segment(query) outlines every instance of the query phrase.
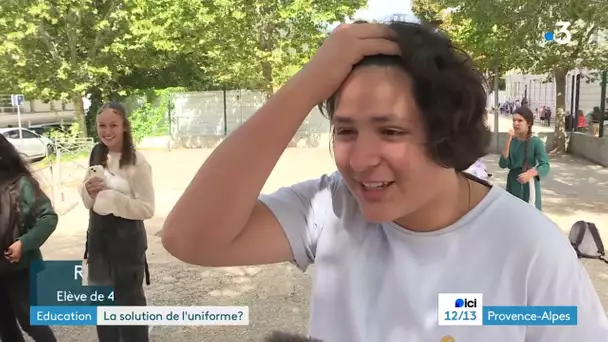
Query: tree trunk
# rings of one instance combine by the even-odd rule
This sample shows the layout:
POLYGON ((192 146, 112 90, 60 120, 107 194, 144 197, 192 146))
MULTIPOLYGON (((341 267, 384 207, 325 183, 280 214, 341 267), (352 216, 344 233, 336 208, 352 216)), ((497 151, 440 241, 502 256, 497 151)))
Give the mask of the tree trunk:
POLYGON ((266 61, 262 61, 261 63, 262 65, 262 69, 264 81, 264 93, 266 97, 266 100, 270 98, 274 92, 273 81, 272 70, 272 66, 270 62, 266 61))
POLYGON ((75 95, 71 98, 73 103, 75 112, 76 122, 79 126, 79 129, 81 137, 86 138, 87 136, 87 127, 85 117, 84 108, 84 104, 82 98, 83 97, 79 95, 75 95))
POLYGON ((261 64, 263 80, 263 90, 267 101, 273 94, 274 90, 273 68, 270 61, 275 45, 274 37, 275 29, 270 19, 274 14, 271 6, 262 6, 260 9, 261 21, 259 36, 259 42, 260 50, 263 51, 265 56, 262 60, 261 64))
POLYGON ((566 80, 567 71, 562 69, 555 69, 554 73, 556 89, 556 105, 555 128, 553 143, 553 150, 560 152, 566 152, 566 143, 565 120, 565 102, 566 80))

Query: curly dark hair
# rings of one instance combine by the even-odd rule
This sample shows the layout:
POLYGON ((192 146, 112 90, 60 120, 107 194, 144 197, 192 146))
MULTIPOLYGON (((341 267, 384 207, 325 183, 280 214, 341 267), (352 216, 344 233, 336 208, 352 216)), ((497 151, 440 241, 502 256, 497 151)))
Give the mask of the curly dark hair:
MULTIPOLYGON (((395 40, 401 51, 401 56, 391 56, 379 55, 366 57, 354 67, 375 66, 397 67, 403 69, 412 80, 414 99, 420 111, 427 137, 427 150, 432 159, 440 165, 461 171, 466 169, 486 153, 492 135, 485 123, 487 98, 485 78, 473 65, 470 56, 455 46, 447 36, 431 25, 405 22, 391 22, 387 24, 396 34, 395 40)), ((335 111, 336 93, 320 106, 321 111, 331 120, 335 111)))
MULTIPOLYGON (((123 146, 119 164, 121 168, 130 165, 135 165, 137 161, 134 140, 132 134, 131 126, 126 110, 122 104, 114 102, 109 102, 100 107, 97 115, 101 114, 105 109, 110 109, 123 118, 123 123, 125 130, 123 138, 123 146)), ((92 156, 92 165, 102 165, 104 168, 107 167, 108 147, 102 143, 99 143, 92 156)))

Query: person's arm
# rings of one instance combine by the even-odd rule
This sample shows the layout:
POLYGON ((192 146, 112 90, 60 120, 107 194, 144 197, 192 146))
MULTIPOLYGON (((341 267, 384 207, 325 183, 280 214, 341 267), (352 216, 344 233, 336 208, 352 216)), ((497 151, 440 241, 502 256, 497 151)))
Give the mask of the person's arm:
POLYGON ((538 176, 542 179, 548 175, 550 171, 550 166, 548 154, 546 153, 546 149, 544 144, 539 138, 533 137, 534 147, 534 152, 536 164, 536 167, 529 170, 531 171, 533 176, 538 176))
POLYGON ((510 168, 511 164, 510 159, 510 147, 512 139, 512 135, 508 135, 506 140, 505 145, 499 159, 499 167, 503 169, 506 168, 510 168))
POLYGON ((308 90, 314 89, 314 81, 306 74, 301 72, 280 89, 258 112, 221 143, 207 159, 165 220, 162 239, 164 247, 173 255, 184 262, 207 266, 225 266, 249 264, 267 264, 292 260, 293 256, 289 243, 277 219, 258 197, 272 170, 302 123, 318 101, 308 90), (267 127, 273 127, 273 134, 267 134, 267 127))
MULTIPOLYGON (((347 24, 340 26, 331 34, 308 64, 273 95, 256 113, 220 144, 206 160, 190 184, 167 217, 163 229, 163 245, 171 254, 185 262, 209 266, 251 264, 265 264, 292 260, 293 256, 288 240, 282 230, 280 219, 271 213, 272 208, 268 208, 258 200, 258 196, 276 164, 304 120, 315 106, 331 96, 340 86, 352 71, 352 67, 367 55, 396 55, 400 53, 399 47, 391 40, 395 33, 388 26, 381 24, 347 24)), ((288 202, 293 206, 299 197, 293 196, 288 202)))
POLYGON ((22 244, 22 248, 24 253, 39 249, 55 230, 58 223, 58 216, 54 210, 49 199, 42 190, 36 188, 28 178, 25 177, 21 179, 21 200, 23 204, 23 213, 29 215, 23 219, 32 223, 32 227, 30 227, 26 233, 19 238, 22 244))
POLYGON ((577 306, 577 324, 573 326, 526 326, 526 342, 537 342, 608 341, 608 319, 604 308, 586 270, 577 257, 568 240, 560 233, 557 239, 553 237, 547 237, 553 241, 542 245, 532 259, 532 265, 528 273, 528 306, 577 306))
POLYGON ((155 195, 154 191, 151 167, 142 154, 138 153, 135 168, 131 176, 129 181, 133 195, 131 196, 112 189, 101 190, 97 195, 93 209, 96 212, 107 214, 112 214, 118 217, 133 220, 145 220, 153 217, 155 209, 155 195))

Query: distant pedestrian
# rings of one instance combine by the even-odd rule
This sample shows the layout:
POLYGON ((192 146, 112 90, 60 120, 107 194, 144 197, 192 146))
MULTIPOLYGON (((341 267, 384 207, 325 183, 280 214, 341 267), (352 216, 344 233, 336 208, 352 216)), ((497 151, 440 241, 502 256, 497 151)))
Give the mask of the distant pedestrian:
POLYGON ((549 160, 546 152, 544 143, 537 137, 532 135, 533 117, 533 113, 526 107, 520 107, 513 115, 513 129, 509 133, 505 146, 499 160, 499 167, 509 169, 506 187, 507 192, 535 206, 537 209, 542 210, 541 187, 541 179, 548 175, 550 168, 549 160))
POLYGON ((548 106, 546 106, 545 109, 545 122, 546 126, 550 126, 551 124, 552 112, 550 107, 548 106))
POLYGON ((599 137, 599 129, 602 115, 599 107, 595 106, 597 107, 594 107, 592 113, 591 112, 592 128, 592 133, 595 137, 599 137))
POLYGON ((582 132, 586 131, 588 123, 587 122, 587 118, 582 110, 578 110, 577 129, 578 132, 582 132))

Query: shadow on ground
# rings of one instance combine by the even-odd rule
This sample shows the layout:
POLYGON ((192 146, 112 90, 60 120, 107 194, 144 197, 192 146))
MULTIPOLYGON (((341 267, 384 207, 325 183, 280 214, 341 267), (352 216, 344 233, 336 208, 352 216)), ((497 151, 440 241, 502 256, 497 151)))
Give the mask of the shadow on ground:
MULTIPOLYGON (((582 212, 597 214, 608 214, 608 169, 594 164, 584 159, 569 155, 550 155, 551 168, 550 175, 542 181, 543 207, 544 211, 559 215, 572 215, 582 212)), ((483 158, 489 170, 494 173, 493 182, 504 187, 508 170, 498 168, 498 155, 489 155, 483 158)))
MULTIPOLYGON (((308 305, 311 281, 310 277, 289 264, 282 264, 254 267, 239 267, 214 269, 191 266, 178 262, 162 264, 151 264, 152 284, 146 288, 149 306, 249 306, 250 325, 242 327, 226 326, 154 326, 151 332, 151 341, 156 342, 179 341, 201 341, 220 342, 243 341, 259 342, 273 330, 278 330, 306 334, 308 319, 308 305)), ((89 340, 96 340, 94 327, 54 327, 59 342, 79 342, 89 340)))

